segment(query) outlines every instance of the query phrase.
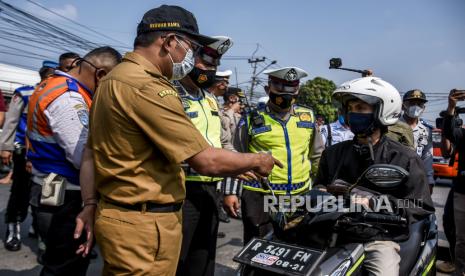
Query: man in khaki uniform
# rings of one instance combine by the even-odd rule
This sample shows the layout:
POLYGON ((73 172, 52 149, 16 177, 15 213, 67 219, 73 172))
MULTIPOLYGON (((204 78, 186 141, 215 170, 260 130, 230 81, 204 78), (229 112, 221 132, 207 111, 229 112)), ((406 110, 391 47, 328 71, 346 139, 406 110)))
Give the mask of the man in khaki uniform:
POLYGON ((191 13, 180 7, 163 5, 146 13, 138 27, 134 51, 125 55, 122 62, 101 82, 92 106, 88 147, 84 153, 81 171, 81 180, 84 209, 78 216, 75 237, 79 237, 85 228, 88 240, 79 248, 78 253, 88 254, 92 241, 94 212, 95 216, 95 235, 104 259, 103 275, 175 275, 181 243, 181 209, 185 195, 184 174, 180 164, 183 160, 203 175, 222 176, 242 174, 265 176, 269 174, 275 161, 269 154, 240 154, 221 149, 212 148, 185 115, 181 101, 175 89, 169 81, 182 79, 192 70, 194 57, 199 43, 205 45, 212 43, 212 39, 199 34, 196 20, 191 13), (100 198, 97 205, 97 191, 100 198))

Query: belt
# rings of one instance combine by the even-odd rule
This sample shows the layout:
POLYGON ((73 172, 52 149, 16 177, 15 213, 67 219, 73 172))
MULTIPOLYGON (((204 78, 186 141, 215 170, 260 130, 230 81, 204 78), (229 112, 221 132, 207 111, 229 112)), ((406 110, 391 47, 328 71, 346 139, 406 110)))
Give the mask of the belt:
MULTIPOLYGON (((287 191, 289 187, 288 188, 288 184, 284 183, 285 184, 278 184, 270 183, 270 186, 273 191, 287 191)), ((306 185, 308 181, 309 180, 306 181, 297 183, 292 183, 290 186, 290 190, 288 191, 292 191, 300 189, 306 185)), ((261 183, 257 181, 248 181, 243 184, 254 188, 263 188, 261 183)))
POLYGON ((118 203, 106 201, 105 202, 115 206, 131 210, 145 212, 161 213, 165 213, 176 212, 180 210, 183 204, 182 202, 178 203, 161 204, 149 202, 143 203, 138 203, 133 205, 127 204, 118 203))

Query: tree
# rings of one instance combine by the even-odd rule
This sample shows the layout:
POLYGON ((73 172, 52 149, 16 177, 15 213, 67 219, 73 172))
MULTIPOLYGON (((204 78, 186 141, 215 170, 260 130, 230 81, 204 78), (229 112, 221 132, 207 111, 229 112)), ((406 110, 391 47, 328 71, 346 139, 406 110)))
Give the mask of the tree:
POLYGON ((298 98, 296 103, 306 106, 311 107, 316 115, 319 114, 323 115, 327 121, 325 122, 332 122, 336 120, 337 116, 337 109, 333 105, 331 96, 336 87, 333 81, 328 80, 320 77, 317 77, 312 80, 308 80, 305 84, 301 85, 298 98))

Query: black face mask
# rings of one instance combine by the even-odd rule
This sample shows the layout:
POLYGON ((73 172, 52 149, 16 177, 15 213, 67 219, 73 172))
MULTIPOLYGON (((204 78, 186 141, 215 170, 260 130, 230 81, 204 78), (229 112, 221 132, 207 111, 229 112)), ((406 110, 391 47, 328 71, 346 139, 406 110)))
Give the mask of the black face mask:
POLYGON ((291 107, 294 102, 295 97, 294 95, 286 94, 278 94, 271 92, 269 94, 270 101, 275 105, 282 109, 287 109, 291 107))
POLYGON ((205 70, 194 67, 192 71, 188 74, 197 87, 204 89, 208 88, 214 84, 215 80, 216 70, 205 70))

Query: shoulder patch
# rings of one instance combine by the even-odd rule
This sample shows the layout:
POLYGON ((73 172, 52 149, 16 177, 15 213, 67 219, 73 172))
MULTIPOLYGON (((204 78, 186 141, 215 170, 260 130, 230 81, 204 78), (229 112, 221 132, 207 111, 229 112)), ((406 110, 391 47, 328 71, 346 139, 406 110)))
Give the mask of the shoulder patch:
POLYGON ((177 97, 178 95, 178 93, 176 91, 169 89, 168 90, 164 90, 158 93, 158 95, 162 98, 163 98, 167 96, 173 96, 177 97))
POLYGON ((89 122, 89 115, 87 111, 82 109, 80 110, 78 110, 77 113, 79 119, 81 123, 84 127, 88 128, 89 122))
POLYGON ((309 122, 313 121, 312 120, 312 116, 311 113, 307 112, 303 113, 300 113, 299 116, 300 121, 309 122))

